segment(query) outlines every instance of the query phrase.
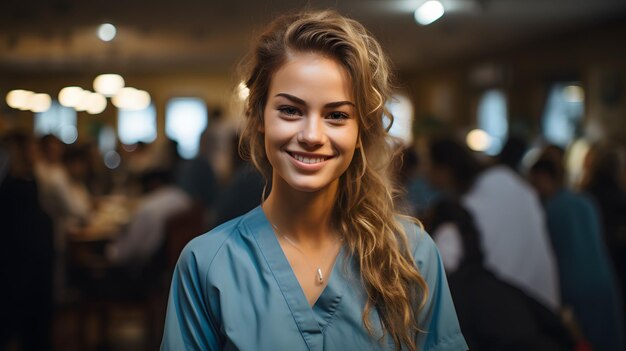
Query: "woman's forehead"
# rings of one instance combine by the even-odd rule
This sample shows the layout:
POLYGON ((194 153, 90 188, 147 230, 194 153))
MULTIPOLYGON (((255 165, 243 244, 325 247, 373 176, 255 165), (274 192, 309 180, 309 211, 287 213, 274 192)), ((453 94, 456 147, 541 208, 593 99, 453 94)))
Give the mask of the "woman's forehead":
POLYGON ((314 99, 312 100, 324 99, 352 101, 352 86, 350 77, 346 69, 336 60, 320 54, 307 52, 307 53, 290 54, 287 59, 272 75, 269 87, 269 98, 279 93, 288 93, 299 97, 304 100, 314 99))

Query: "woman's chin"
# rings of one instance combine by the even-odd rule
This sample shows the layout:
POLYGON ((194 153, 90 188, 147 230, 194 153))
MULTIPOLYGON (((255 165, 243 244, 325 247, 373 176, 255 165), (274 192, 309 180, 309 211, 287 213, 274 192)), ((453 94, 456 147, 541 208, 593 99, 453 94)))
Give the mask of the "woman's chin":
POLYGON ((334 180, 330 182, 323 182, 311 180, 297 181, 299 180, 291 180, 286 183, 294 190, 299 192, 312 193, 318 192, 333 188, 332 185, 338 180, 334 180))
POLYGON ((302 192, 311 193, 317 192, 324 189, 326 187, 314 184, 290 184, 291 188, 296 191, 302 192))

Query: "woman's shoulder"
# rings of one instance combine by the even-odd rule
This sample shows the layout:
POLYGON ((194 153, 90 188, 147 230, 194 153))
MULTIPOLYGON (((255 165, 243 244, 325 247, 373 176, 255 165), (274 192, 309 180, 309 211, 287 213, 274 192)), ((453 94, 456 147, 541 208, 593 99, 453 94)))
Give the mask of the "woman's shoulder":
POLYGON ((420 270, 424 268, 424 264, 429 265, 440 260, 438 250, 430 235, 428 234, 419 221, 411 217, 398 216, 397 219, 404 229, 408 241, 409 249, 412 253, 414 259, 420 270))
POLYGON ((208 270, 214 260, 225 246, 237 240, 241 235, 243 225, 255 210, 253 210, 248 213, 228 221, 214 228, 208 232, 194 238, 185 246, 181 253, 178 263, 179 266, 192 264, 203 269, 201 270, 208 270))

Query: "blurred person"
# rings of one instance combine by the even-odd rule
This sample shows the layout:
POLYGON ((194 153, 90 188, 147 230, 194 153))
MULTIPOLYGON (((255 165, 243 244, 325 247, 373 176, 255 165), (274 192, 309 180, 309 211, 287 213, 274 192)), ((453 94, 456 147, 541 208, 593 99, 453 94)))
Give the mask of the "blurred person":
POLYGON ((182 190, 172 184, 172 175, 170 170, 156 170, 147 171, 140 179, 143 186, 143 193, 127 227, 114 242, 109 244, 106 249, 106 257, 117 266, 127 268, 131 276, 139 276, 145 268, 149 268, 164 243, 166 233, 165 228, 167 220, 171 216, 188 208, 191 204, 191 198, 182 190))
POLYGON ((78 146, 66 147, 59 139, 52 135, 45 135, 40 140, 40 156, 35 165, 35 173, 38 181, 41 185, 41 196, 44 207, 52 216, 58 228, 64 232, 67 228, 68 223, 83 222, 87 219, 90 210, 89 201, 85 199, 85 194, 75 195, 79 192, 87 191, 84 189, 77 190, 83 181, 86 174, 87 160, 85 152, 78 146))
POLYGON ((271 190, 261 206, 191 241, 182 253, 173 277, 162 346, 163 350, 199 349, 208 350, 349 350, 467 350, 460 330, 437 249, 428 235, 411 219, 399 216, 394 206, 389 165, 391 155, 382 116, 389 115, 384 103, 390 97, 389 66, 380 46, 361 24, 331 11, 318 11, 280 17, 274 21, 260 37, 248 63, 246 86, 251 90, 246 105, 246 127, 242 136, 242 150, 271 184, 271 190))
POLYGON ((125 178, 126 187, 133 195, 137 195, 141 193, 140 177, 148 171, 157 167, 154 144, 148 144, 142 141, 139 141, 131 145, 122 145, 123 152, 122 153, 123 158, 122 167, 125 172, 126 180, 125 178))
POLYGON ((86 145, 88 164, 85 182, 89 191, 89 193, 96 197, 100 197, 111 193, 113 186, 113 171, 106 166, 103 155, 95 142, 91 142, 86 145))
POLYGON ((499 164, 506 165, 511 169, 519 173, 522 160, 528 149, 528 145, 525 139, 520 136, 510 135, 505 143, 503 147, 497 156, 497 160, 499 164))
POLYGON ((626 191, 621 183, 621 179, 624 166, 617 149, 608 145, 595 145, 590 148, 585 160, 585 173, 580 188, 592 196, 600 209, 606 242, 616 263, 616 267, 622 277, 626 277, 626 219, 623 215, 626 211, 626 191))
POLYGON ((66 148, 63 158, 63 165, 66 170, 68 177, 68 196, 71 200, 72 213, 67 219, 67 225, 83 225, 87 220, 93 207, 91 194, 86 185, 89 169, 89 152, 85 145, 73 145, 66 148))
MULTIPOLYGON (((264 191, 269 191, 269 189, 265 189, 263 176, 248 162, 243 159, 238 153, 234 153, 232 162, 234 166, 232 179, 229 184, 224 187, 217 198, 215 211, 216 213, 215 225, 219 225, 244 214, 258 206, 262 201, 264 191)), ((233 148, 236 150, 239 143, 239 137, 234 134, 232 138, 233 148)))
POLYGON ((465 146, 452 139, 438 139, 431 142, 429 152, 431 181, 437 188, 460 201, 473 217, 480 234, 480 241, 485 260, 485 266, 499 278, 520 289, 554 311, 560 308, 558 278, 558 272, 554 255, 549 239, 542 207, 536 192, 516 172, 506 165, 497 164, 488 167, 480 163, 465 146))
POLYGON ((179 174, 181 170, 182 165, 185 160, 180 154, 178 149, 180 144, 175 140, 167 138, 161 145, 158 149, 158 154, 159 154, 156 158, 159 162, 155 162, 157 168, 166 169, 170 170, 174 176, 179 174))
POLYGON ((589 150, 584 162, 585 168, 580 189, 592 197, 599 209, 604 240, 608 249, 619 279, 622 295, 622 301, 626 301, 626 215, 626 192, 621 183, 621 179, 623 175, 624 161, 620 159, 619 148, 614 145, 593 145, 589 150))
POLYGON ((237 153, 231 142, 232 137, 236 135, 235 129, 231 121, 225 116, 222 107, 215 107, 210 113, 210 117, 206 131, 207 135, 206 137, 207 143, 208 156, 219 183, 224 184, 228 183, 233 170, 233 163, 232 165, 233 156, 237 153))
POLYGON ((139 141, 130 147, 127 147, 128 151, 127 157, 129 158, 128 165, 129 171, 135 174, 140 175, 153 166, 153 158, 151 154, 150 145, 142 141, 139 141))
POLYGON ((409 208, 409 212, 419 218, 426 214, 432 205, 437 202, 440 195, 438 191, 432 187, 423 169, 423 163, 420 159, 419 155, 411 146, 404 149, 401 155, 401 165, 398 171, 398 182, 404 189, 405 193, 403 194, 409 208))
POLYGON ((213 211, 218 193, 217 178, 210 159, 211 150, 210 147, 211 143, 209 130, 205 128, 205 131, 201 134, 198 154, 192 159, 182 163, 180 171, 177 175, 177 185, 196 201, 201 202, 207 211, 213 211))
POLYGON ((0 182, 4 179, 7 174, 9 170, 9 164, 10 156, 7 149, 5 151, 5 147, 0 144, 0 182))
POLYGON ((542 351, 572 350, 574 342, 571 335, 556 313, 525 294, 519 289, 496 277, 484 264, 484 256, 481 248, 479 232, 470 213, 454 199, 442 198, 430 209, 425 222, 427 228, 441 252, 443 262, 449 281, 451 291, 463 333, 471 350, 479 351, 524 350, 542 351), (449 248, 459 248, 451 252, 449 248))
MULTIPOLYGON (((86 222, 91 208, 88 202, 84 196, 73 196, 81 191, 72 177, 80 174, 70 175, 64 163, 64 156, 67 147, 54 135, 49 134, 39 138, 39 156, 35 164, 35 175, 40 188, 40 197, 43 208, 52 218, 54 225, 54 244, 55 250, 54 261, 54 286, 55 302, 64 304, 70 298, 67 287, 67 269, 66 265, 67 237, 68 231, 74 226, 86 222)), ((72 162, 78 163, 73 171, 79 171, 81 161, 72 156, 72 162)))
POLYGON ((35 148, 34 141, 23 132, 11 132, 5 136, 0 144, 0 154, 5 154, 5 173, 0 179, 0 280, 2 284, 0 291, 0 349, 4 350, 16 342, 20 350, 29 351, 52 350, 52 340, 53 299, 52 294, 53 232, 52 220, 42 208, 39 201, 39 188, 34 176, 35 148))
POLYGON ((594 204, 586 197, 575 193, 564 187, 562 160, 551 157, 541 157, 530 169, 529 178, 543 200, 548 224, 549 233, 559 266, 562 304, 566 307, 570 307, 585 336, 596 351, 624 350, 622 304, 611 262, 602 238, 600 219, 594 204))

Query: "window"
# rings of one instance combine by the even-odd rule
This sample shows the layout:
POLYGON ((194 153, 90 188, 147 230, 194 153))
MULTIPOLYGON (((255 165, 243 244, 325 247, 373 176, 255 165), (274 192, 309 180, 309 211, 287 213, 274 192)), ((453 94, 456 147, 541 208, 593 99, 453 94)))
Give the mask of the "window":
POLYGON ((551 88, 549 93, 545 111, 542 120, 542 131, 545 138, 549 143, 557 145, 564 148, 568 146, 575 138, 579 136, 584 107, 584 91, 578 84, 556 83, 551 88))
POLYGON ((118 132, 120 141, 127 145, 133 144, 140 142, 151 143, 157 138, 156 119, 156 111, 154 105, 152 104, 144 110, 134 110, 118 109, 118 132))
MULTIPOLYGON (((393 95, 390 101, 387 102, 386 106, 393 116, 394 120, 389 132, 389 134, 400 139, 405 146, 411 145, 413 138, 413 105, 408 97, 401 95, 393 95)), ((387 126, 389 122, 388 118, 384 117, 385 125, 387 126)))
POLYGON ((501 150, 506 140, 508 131, 507 108, 506 98, 501 90, 493 89, 485 92, 481 98, 478 108, 478 128, 486 132, 489 137, 489 142, 487 147, 484 152, 489 155, 497 155, 501 150))
POLYGON ((180 98, 174 98, 169 101, 166 107, 166 111, 165 132, 168 138, 178 143, 178 152, 180 156, 186 159, 192 159, 198 152, 201 133, 207 128, 207 108, 205 103, 201 98, 182 97, 180 98))
POLYGON ((40 136, 51 134, 55 135, 62 141, 67 144, 74 143, 77 139, 78 135, 77 130, 77 120, 76 111, 72 108, 62 106, 57 101, 53 101, 50 108, 46 112, 35 113, 34 118, 34 131, 35 135, 40 136))

